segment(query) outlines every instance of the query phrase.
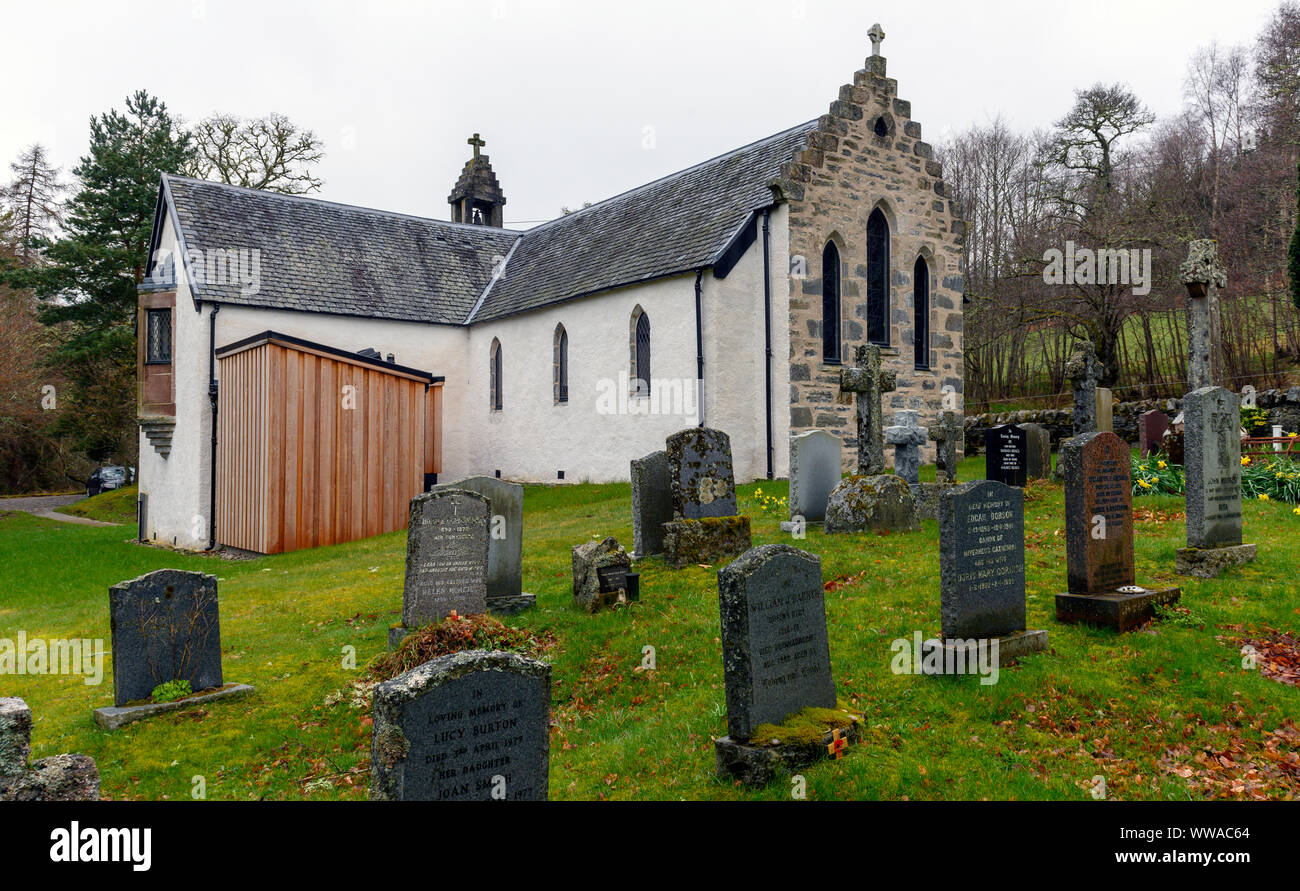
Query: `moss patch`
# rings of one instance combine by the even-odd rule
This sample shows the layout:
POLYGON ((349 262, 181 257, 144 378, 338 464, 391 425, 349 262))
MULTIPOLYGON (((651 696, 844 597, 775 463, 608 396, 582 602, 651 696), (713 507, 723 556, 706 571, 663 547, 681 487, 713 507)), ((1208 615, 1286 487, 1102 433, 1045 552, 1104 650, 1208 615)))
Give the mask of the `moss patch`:
POLYGON ((835 708, 808 707, 790 715, 780 725, 762 724, 755 728, 751 736, 750 744, 756 746, 772 746, 784 744, 819 746, 827 734, 836 729, 843 729, 861 721, 863 716, 842 700, 838 700, 835 708))

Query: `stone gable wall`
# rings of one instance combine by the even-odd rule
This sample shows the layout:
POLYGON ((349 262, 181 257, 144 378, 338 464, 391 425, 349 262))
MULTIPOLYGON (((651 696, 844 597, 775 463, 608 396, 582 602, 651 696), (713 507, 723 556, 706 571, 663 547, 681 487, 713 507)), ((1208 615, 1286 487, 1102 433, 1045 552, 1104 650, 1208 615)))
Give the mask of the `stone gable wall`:
MULTIPOLYGON (((935 422, 944 407, 961 412, 963 381, 962 348, 963 241, 965 229, 954 202, 948 199, 940 164, 933 159, 931 146, 921 140, 921 125, 911 119, 910 103, 897 97, 897 82, 885 76, 885 58, 874 55, 841 91, 808 139, 806 148, 787 164, 771 187, 789 206, 790 435, 822 427, 841 435, 845 470, 856 468, 855 405, 839 393, 840 364, 825 363, 821 356, 822 252, 828 240, 835 240, 841 256, 841 327, 843 360, 850 363, 854 346, 866 343, 866 233, 868 216, 879 205, 890 225, 889 327, 890 349, 885 352, 885 367, 897 371, 898 388, 883 399, 886 425, 895 409, 919 409, 923 425, 935 422), (930 369, 914 368, 912 282, 914 263, 923 254, 930 264, 930 369), (888 135, 875 135, 876 121, 882 120, 888 135), (943 405, 944 387, 952 387, 953 399, 943 405)), ((926 443, 927 460, 933 461, 934 443, 926 443)))

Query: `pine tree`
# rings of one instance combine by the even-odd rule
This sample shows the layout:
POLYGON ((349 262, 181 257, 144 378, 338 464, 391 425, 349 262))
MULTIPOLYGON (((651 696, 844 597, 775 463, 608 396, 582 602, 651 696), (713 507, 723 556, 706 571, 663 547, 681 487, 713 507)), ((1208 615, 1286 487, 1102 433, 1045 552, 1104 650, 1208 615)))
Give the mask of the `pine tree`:
POLYGON ((59 200, 66 187, 59 180, 60 169, 50 166, 44 145, 37 143, 28 147, 10 167, 15 178, 4 190, 4 196, 18 240, 18 258, 21 265, 26 266, 32 262, 34 240, 52 238, 61 218, 59 200))
POLYGON ((129 460, 134 453, 135 388, 134 384, 136 287, 143 279, 161 173, 178 173, 191 160, 192 140, 159 100, 142 90, 127 98, 125 112, 111 110, 90 120, 90 150, 73 171, 79 184, 63 215, 66 236, 55 241, 33 240, 46 261, 10 275, 10 284, 33 289, 42 302, 41 322, 57 328, 60 340, 51 360, 68 379, 71 392, 60 398, 60 426, 76 447, 95 459, 129 460))

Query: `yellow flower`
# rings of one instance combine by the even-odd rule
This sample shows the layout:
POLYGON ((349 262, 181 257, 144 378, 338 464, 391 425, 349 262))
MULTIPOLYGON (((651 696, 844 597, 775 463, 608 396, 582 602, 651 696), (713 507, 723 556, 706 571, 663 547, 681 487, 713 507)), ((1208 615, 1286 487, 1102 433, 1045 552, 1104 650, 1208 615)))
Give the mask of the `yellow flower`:
POLYGON ((1166 461, 1160 460, 1157 464, 1158 468, 1163 470, 1167 468, 1166 461))
POLYGON ((1250 464, 1250 458, 1247 456, 1243 456, 1241 459, 1241 465, 1246 466, 1250 464))
POLYGON ((1293 511, 1294 514, 1299 515, 1300 515, 1300 507, 1296 507, 1293 511))
POLYGON ((1258 495, 1259 500, 1264 501, 1270 501, 1269 497, 1266 493, 1262 493, 1258 495))
POLYGON ((1152 488, 1151 482, 1144 478, 1139 480, 1139 485, 1144 488, 1148 489, 1152 488))

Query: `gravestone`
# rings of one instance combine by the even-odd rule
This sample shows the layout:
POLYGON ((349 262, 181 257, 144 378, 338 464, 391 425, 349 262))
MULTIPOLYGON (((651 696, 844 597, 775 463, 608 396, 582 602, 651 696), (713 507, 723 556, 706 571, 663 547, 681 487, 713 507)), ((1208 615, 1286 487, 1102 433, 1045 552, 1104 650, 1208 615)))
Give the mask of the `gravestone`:
POLYGON ((524 489, 520 484, 483 476, 475 476, 436 486, 429 491, 457 489, 478 493, 488 499, 491 517, 490 522, 485 604, 490 611, 501 613, 516 613, 535 604, 535 595, 522 592, 523 505, 524 489))
POLYGON ((29 765, 30 739, 32 728, 31 712, 25 701, 18 698, 0 698, 0 802, 21 801, 91 801, 99 799, 100 778, 96 763, 92 757, 78 754, 62 754, 40 760, 29 765))
POLYGON ((884 393, 892 391, 896 388, 896 371, 882 370, 880 348, 873 344, 855 346, 854 366, 841 368, 840 387, 842 399, 856 394, 858 475, 866 476, 882 474, 885 469, 881 419, 882 415, 881 399, 884 393))
POLYGON ((94 709, 94 720, 102 729, 111 730, 155 714, 213 700, 240 697, 253 691, 250 686, 224 683, 221 660, 221 643, 216 576, 163 568, 109 588, 109 604, 114 686, 114 706, 94 709), (160 684, 187 680, 194 695, 179 701, 151 703, 151 694, 160 684))
POLYGON ((633 556, 638 559, 663 552, 663 524, 673 519, 672 500, 669 479, 667 452, 661 450, 631 461, 630 475, 633 521, 633 556))
POLYGON ((940 529, 941 625, 945 648, 968 648, 972 641, 997 639, 1000 664, 1046 647, 1047 632, 1026 630, 1025 561, 1023 491, 996 481, 983 480, 946 488, 940 495, 939 517, 940 529))
POLYGON ((838 758, 843 747, 858 740, 862 716, 838 708, 830 661, 820 557, 786 545, 774 544, 753 548, 718 573, 721 632, 728 734, 714 741, 718 775, 758 786, 770 780, 780 766, 789 769, 832 755, 838 758), (819 736, 809 739, 804 731, 789 732, 780 725, 797 712, 806 723, 821 728, 819 736), (754 731, 761 726, 773 728, 757 738, 754 731))
POLYGON ((1097 398, 1096 393, 1098 382, 1103 378, 1104 368, 1097 358, 1093 345, 1085 340, 1076 344, 1066 364, 1065 375, 1071 381, 1073 393, 1072 414, 1072 424, 1074 436, 1097 431, 1097 398))
POLYGON ((929 428, 929 438, 936 442, 936 475, 939 482, 953 484, 957 483, 958 448, 964 441, 964 426, 959 415, 952 411, 943 411, 940 416, 939 425, 929 428))
POLYGON ((709 564, 719 560, 734 558, 749 548, 751 541, 749 518, 738 515, 730 440, 725 432, 707 428, 689 428, 668 437, 666 450, 673 517, 662 525, 665 561, 671 567, 678 568, 692 564, 709 564))
POLYGON ((1019 425, 1026 435, 1026 480, 1043 479, 1048 479, 1052 473, 1050 432, 1041 425, 1030 423, 1019 425))
POLYGON ((404 585, 404 598, 401 624, 390 629, 389 644, 394 647, 406 635, 425 625, 439 622, 452 612, 462 616, 486 611, 487 575, 491 514, 489 499, 477 492, 449 488, 418 495, 411 500, 404 585))
POLYGON ((571 548, 574 605, 588 612, 595 612, 603 608, 625 603, 629 600, 627 578, 631 568, 631 559, 615 538, 607 537, 603 539, 588 541, 571 548))
POLYGON ((1113 433, 1102 431, 1074 437, 1063 444, 1059 457, 1065 478, 1065 519, 1068 593, 1056 595, 1057 621, 1108 625, 1124 632, 1141 625, 1154 614, 1154 606, 1170 604, 1178 599, 1179 588, 1146 589, 1135 584, 1133 519, 1129 446, 1113 433))
POLYGON ((686 519, 732 516, 737 514, 734 474, 729 436, 723 431, 701 427, 685 429, 668 437, 666 451, 673 515, 686 519))
POLYGON ((828 496, 841 479, 841 443, 839 437, 828 431, 817 429, 790 437, 790 470, 789 509, 791 519, 799 515, 809 522, 823 521, 826 513, 828 496))
POLYGON ((1028 447, 1026 431, 1018 426, 1005 424, 989 428, 985 435, 986 478, 1013 486, 1022 487, 1027 483, 1028 447))
POLYGON ((1219 262, 1216 241, 1206 239, 1189 241, 1188 256, 1180 266, 1180 278, 1188 292, 1188 306, 1186 317, 1188 348, 1188 385, 1190 390, 1216 386, 1223 380, 1223 360, 1220 333, 1222 329, 1218 295, 1220 289, 1227 286, 1226 272, 1219 262))
POLYGON ((852 533, 870 531, 912 531, 920 528, 916 499, 909 485, 901 477, 881 474, 872 476, 849 476, 842 480, 829 495, 824 527, 825 534, 852 533))
POLYGON ((1113 393, 1109 388, 1097 387, 1095 391, 1096 404, 1095 417, 1096 430, 1100 432, 1113 432, 1113 393))
POLYGON ((1183 401, 1185 459, 1186 521, 1187 547, 1176 550, 1176 569, 1181 574, 1212 579, 1228 567, 1253 561, 1256 555, 1256 545, 1242 543, 1242 521, 1240 409, 1238 396, 1221 387, 1204 387, 1189 393, 1183 401))
POLYGON ((1162 442, 1164 435, 1170 428, 1170 419, 1164 412, 1157 410, 1151 410, 1141 414, 1139 421, 1139 452, 1141 456, 1146 457, 1156 452, 1163 451, 1162 442))
POLYGON ((188 680, 194 692, 223 687, 217 585, 216 576, 164 568, 109 588, 109 598, 115 706, 149 698, 156 686, 174 680, 188 680))
POLYGON ((919 484, 919 469, 921 461, 920 447, 928 441, 928 429, 918 425, 919 412, 915 410, 899 410, 894 413, 894 424, 884 430, 885 441, 894 446, 895 456, 895 474, 913 486, 919 484))
POLYGON ((438 657, 374 688, 370 799, 391 801, 546 800, 548 793, 550 699, 550 665, 511 652, 471 650, 438 657))

